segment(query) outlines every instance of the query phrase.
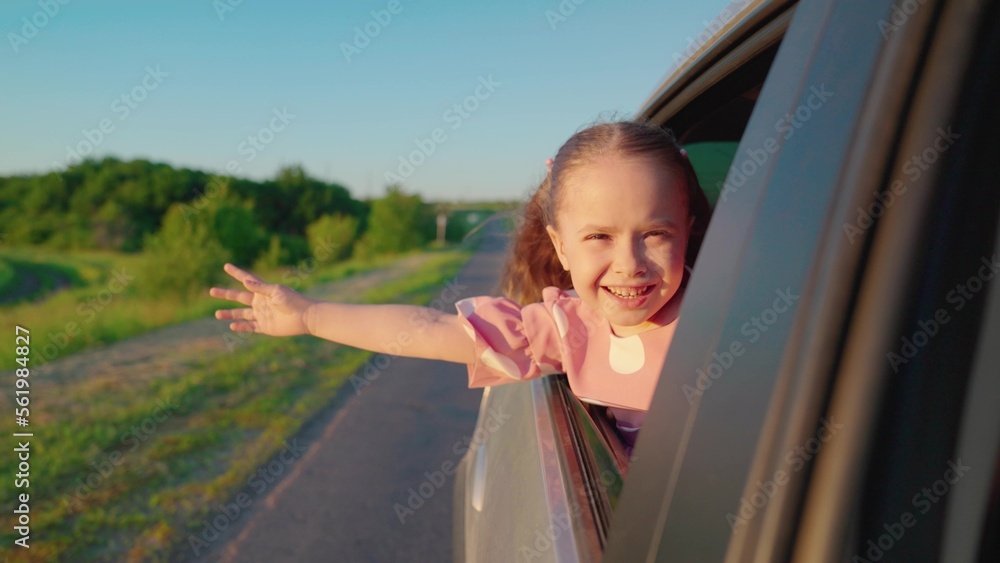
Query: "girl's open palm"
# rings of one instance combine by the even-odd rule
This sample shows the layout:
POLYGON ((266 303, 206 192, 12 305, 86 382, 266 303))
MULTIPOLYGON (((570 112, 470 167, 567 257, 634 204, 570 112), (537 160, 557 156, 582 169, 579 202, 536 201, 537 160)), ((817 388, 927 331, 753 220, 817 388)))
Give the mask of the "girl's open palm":
POLYGON ((291 336, 308 333, 305 317, 306 310, 314 301, 284 285, 267 283, 256 276, 233 265, 226 263, 223 270, 244 285, 248 291, 213 287, 209 292, 211 296, 239 302, 250 307, 245 308, 217 310, 215 316, 219 319, 231 319, 230 328, 234 331, 259 333, 274 336, 291 336))

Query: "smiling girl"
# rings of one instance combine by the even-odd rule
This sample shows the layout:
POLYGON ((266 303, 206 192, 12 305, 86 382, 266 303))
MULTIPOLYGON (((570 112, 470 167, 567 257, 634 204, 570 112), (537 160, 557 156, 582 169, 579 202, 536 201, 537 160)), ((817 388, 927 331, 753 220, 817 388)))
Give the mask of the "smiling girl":
POLYGON ((548 175, 526 206, 525 218, 516 235, 501 284, 507 297, 473 297, 456 302, 457 315, 409 305, 355 305, 312 300, 283 285, 265 283, 255 276, 228 263, 224 269, 248 290, 211 288, 210 295, 239 302, 248 307, 216 311, 216 318, 233 320, 230 329, 279 336, 307 334, 367 350, 377 350, 381 342, 390 341, 402 331, 412 331, 411 317, 417 313, 430 321, 403 351, 403 355, 468 364, 469 387, 491 386, 565 372, 572 390, 583 401, 607 406, 626 442, 632 445, 650 403, 676 327, 683 289, 710 215, 709 205, 684 152, 669 133, 649 123, 620 122, 597 124, 573 135, 551 161, 548 175))

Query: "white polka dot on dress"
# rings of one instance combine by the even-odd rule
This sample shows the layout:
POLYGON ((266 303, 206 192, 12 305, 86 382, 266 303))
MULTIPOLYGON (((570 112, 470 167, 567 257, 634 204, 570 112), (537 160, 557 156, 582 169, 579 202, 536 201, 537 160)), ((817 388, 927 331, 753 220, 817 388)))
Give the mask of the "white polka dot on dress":
POLYGON ((505 356, 499 354, 491 348, 487 348, 483 352, 480 357, 483 364, 493 369, 501 372, 513 379, 519 380, 523 378, 523 374, 521 374, 519 369, 513 360, 505 356))
POLYGON ((553 303, 552 308, 553 315, 560 337, 564 338, 568 332, 569 323, 565 312, 555 303, 553 303))
POLYGON ((609 360, 611 368, 617 373, 622 374, 629 374, 637 372, 643 367, 645 360, 645 355, 642 341, 638 334, 625 337, 621 337, 611 334, 610 339, 609 360))
POLYGON ((467 298, 456 302, 455 305, 457 309, 463 316, 467 318, 472 315, 475 309, 474 298, 467 298))

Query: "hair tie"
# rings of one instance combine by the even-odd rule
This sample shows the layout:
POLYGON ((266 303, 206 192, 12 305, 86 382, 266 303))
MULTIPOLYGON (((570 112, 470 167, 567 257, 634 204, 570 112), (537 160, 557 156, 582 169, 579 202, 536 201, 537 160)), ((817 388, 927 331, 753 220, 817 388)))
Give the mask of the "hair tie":
POLYGON ((547 168, 548 172, 551 172, 552 167, 554 163, 554 159, 552 158, 548 158, 545 163, 547 168))
POLYGON ((686 149, 682 148, 679 151, 682 157, 687 158, 688 156, 686 149))

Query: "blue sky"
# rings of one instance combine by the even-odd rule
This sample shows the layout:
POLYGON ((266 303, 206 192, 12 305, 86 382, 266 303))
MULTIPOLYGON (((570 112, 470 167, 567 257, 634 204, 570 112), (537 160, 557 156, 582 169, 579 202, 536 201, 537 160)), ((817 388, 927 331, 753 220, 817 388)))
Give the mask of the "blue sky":
POLYGON ((357 197, 376 196, 383 192, 388 172, 403 180, 404 188, 432 200, 522 198, 544 174, 544 162, 577 128, 613 112, 630 116, 642 105, 675 60, 724 8, 728 0, 678 1, 543 0, 526 2, 391 1, 339 2, 282 2, 258 0, 177 0, 159 3, 91 0, 5 0, 0 8, 0 71, 5 78, 0 94, 0 175, 53 170, 75 158, 66 148, 129 159, 142 158, 213 172, 235 169, 236 177, 269 178, 283 165, 300 164, 314 177, 343 184, 357 197))

